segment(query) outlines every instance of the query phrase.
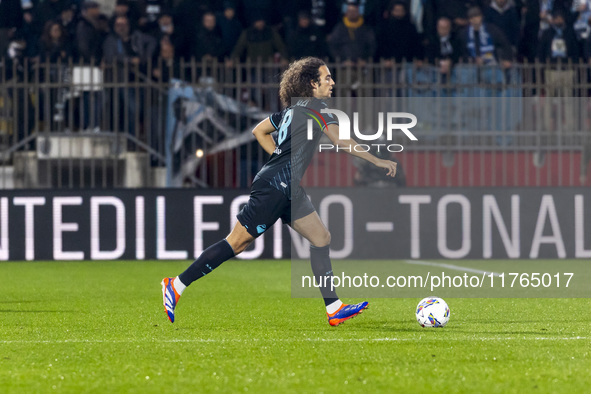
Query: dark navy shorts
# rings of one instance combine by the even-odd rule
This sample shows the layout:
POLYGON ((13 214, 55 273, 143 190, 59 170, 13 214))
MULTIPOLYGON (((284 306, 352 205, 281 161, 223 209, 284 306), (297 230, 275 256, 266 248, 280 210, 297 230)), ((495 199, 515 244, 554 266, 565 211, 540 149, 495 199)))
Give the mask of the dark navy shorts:
POLYGON ((237 219, 247 230, 252 236, 256 238, 262 234, 274 224, 278 219, 282 219, 283 223, 289 224, 314 212, 315 209, 300 185, 296 198, 291 200, 283 193, 275 188, 267 180, 259 179, 252 184, 251 190, 250 199, 238 214, 237 219))

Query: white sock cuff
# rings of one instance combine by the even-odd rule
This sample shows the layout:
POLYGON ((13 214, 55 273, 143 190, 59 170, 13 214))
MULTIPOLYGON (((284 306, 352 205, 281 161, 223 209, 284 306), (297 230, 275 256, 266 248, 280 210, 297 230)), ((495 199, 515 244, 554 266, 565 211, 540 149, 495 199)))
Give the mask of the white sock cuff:
POLYGON ((328 314, 332 314, 336 312, 343 304, 341 300, 338 300, 326 306, 326 309, 328 314))
POLYGON ((178 276, 174 279, 173 284, 173 285, 175 289, 179 295, 182 295, 182 292, 186 289, 186 285, 184 285, 181 281, 178 276))

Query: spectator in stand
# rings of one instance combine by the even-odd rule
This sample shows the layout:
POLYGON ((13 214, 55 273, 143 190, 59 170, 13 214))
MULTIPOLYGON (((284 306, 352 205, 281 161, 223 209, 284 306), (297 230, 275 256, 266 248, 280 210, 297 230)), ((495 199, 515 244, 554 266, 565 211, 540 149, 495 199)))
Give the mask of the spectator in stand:
POLYGON ((197 61, 214 59, 223 60, 224 48, 222 32, 220 28, 216 23, 216 18, 213 12, 206 12, 203 16, 201 25, 198 30, 195 45, 192 52, 197 61))
POLYGON ((68 38, 71 42, 74 38, 76 30, 75 15, 75 10, 74 6, 71 2, 70 5, 64 9, 62 11, 57 19, 64 28, 65 31, 68 38))
MULTIPOLYGON (((8 44, 8 48, 4 56, 3 61, 4 65, 3 76, 8 81, 12 79, 18 83, 28 82, 26 79, 28 71, 27 63, 25 57, 27 42, 25 38, 22 34, 21 30, 16 30, 12 35, 8 44)), ((35 110, 25 111, 21 110, 15 112, 13 116, 16 118, 16 141, 20 141, 29 136, 35 126, 34 118, 35 110)), ((3 95, 7 94, 9 99, 13 104, 13 108, 34 108, 28 89, 11 87, 9 83, 7 86, 3 86, 3 95)), ((33 141, 24 147, 25 150, 34 149, 33 141)))
POLYGON ((520 42, 518 53, 521 59, 527 59, 528 62, 534 62, 537 56, 539 32, 540 32, 540 0, 522 0, 523 7, 521 13, 523 26, 519 42, 520 42))
POLYGON ((131 72, 134 66, 138 66, 142 69, 146 68, 147 63, 151 61, 156 49, 156 42, 154 38, 136 29, 132 31, 129 19, 125 16, 118 16, 115 20, 113 33, 108 36, 103 45, 104 60, 108 63, 116 62, 119 66, 123 66, 126 62, 133 66, 129 68, 131 72))
POLYGON ((81 18, 77 25, 74 45, 78 58, 85 63, 90 63, 92 58, 96 64, 102 57, 103 32, 100 28, 100 8, 98 3, 94 1, 86 1, 82 6, 81 18))
POLYGON ((194 40, 196 37, 199 24, 197 22, 202 20, 203 14, 208 11, 216 11, 221 5, 220 0, 182 0, 174 8, 174 22, 176 31, 179 32, 179 41, 176 47, 176 55, 188 59, 191 57, 191 53, 195 45, 194 40))
MULTIPOLYGON (((284 64, 286 63, 287 55, 285 50, 285 46, 279 34, 267 25, 264 19, 259 19, 249 28, 242 33, 231 55, 231 58, 226 61, 226 66, 232 66, 235 60, 244 58, 248 61, 255 63, 261 62, 266 63, 274 62, 284 64)), ((250 70, 249 79, 253 86, 250 92, 245 91, 241 93, 243 101, 250 103, 248 104, 261 107, 271 111, 275 111, 279 109, 279 104, 277 99, 278 95, 275 88, 260 90, 254 88, 257 84, 266 83, 276 83, 280 70, 277 68, 263 67, 264 68, 252 67, 250 70)))
POLYGON ((19 30, 19 34, 25 39, 27 43, 26 48, 23 53, 26 58, 36 57, 38 55, 39 47, 39 38, 42 32, 42 25, 40 29, 35 23, 35 20, 33 16, 33 8, 23 9, 23 24, 19 30))
POLYGON ((152 76, 158 81, 168 83, 171 78, 181 78, 179 58, 175 54, 175 48, 171 40, 164 35, 159 42, 159 50, 157 55, 154 59, 154 63, 152 76))
POLYGON ((173 37, 173 36, 178 34, 176 34, 174 22, 172 14, 168 12, 164 12, 158 17, 157 25, 155 30, 155 34, 156 38, 161 38, 165 36, 169 38, 173 37))
POLYGON ((73 48, 65 29, 59 21, 55 20, 56 21, 48 21, 45 26, 43 33, 40 39, 39 48, 39 54, 41 62, 47 62, 56 63, 60 61, 65 64, 73 54, 73 48))
MULTIPOLYGON (((152 74, 153 79, 161 84, 164 102, 168 99, 167 92, 168 84, 173 78, 180 79, 184 78, 180 65, 180 58, 175 55, 175 49, 174 45, 168 36, 163 36, 159 42, 159 50, 157 54, 154 58, 154 64, 152 74)), ((167 106, 159 104, 156 100, 152 105, 151 111, 151 128, 149 137, 152 148, 159 152, 166 152, 164 130, 166 130, 167 106)), ((151 162, 152 166, 164 165, 153 155, 151 155, 151 162)))
POLYGON ((255 62, 259 59, 264 62, 273 61, 276 54, 285 60, 287 57, 284 44, 279 34, 267 25, 264 19, 260 18, 254 22, 252 26, 244 31, 241 35, 231 55, 231 59, 240 59, 245 58, 255 62))
POLYGON ((241 24, 236 17, 235 7, 234 3, 230 1, 225 1, 223 13, 218 15, 217 23, 221 30, 223 43, 223 57, 229 57, 237 42, 241 34, 243 29, 241 24))
MULTIPOLYGON (((374 28, 378 24, 387 12, 390 7, 390 0, 357 0, 360 15, 364 18, 365 24, 374 28)), ((347 11, 348 4, 348 0, 335 0, 339 8, 340 14, 344 15, 347 11)), ((409 0, 404 0, 407 4, 409 0)))
POLYGON ((376 56, 376 60, 384 59, 396 61, 396 63, 411 62, 416 59, 423 60, 423 52, 419 35, 416 28, 412 23, 405 2, 401 0, 395 0, 390 3, 389 12, 385 15, 385 19, 381 20, 376 29, 376 39, 377 43, 376 56))
POLYGON ((579 57, 579 46, 573 28, 566 23, 566 16, 563 10, 554 11, 550 27, 542 32, 540 39, 538 53, 538 57, 541 62, 557 63, 558 61, 567 62, 570 60, 576 62, 579 57))
POLYGON ((166 37, 176 49, 181 44, 181 40, 180 36, 175 27, 173 17, 171 13, 167 11, 163 11, 157 20, 157 24, 150 29, 148 33, 150 35, 159 43, 166 37))
MULTIPOLYGON (((118 82, 132 82, 138 80, 147 70, 148 62, 152 62, 156 49, 157 44, 154 38, 136 29, 132 31, 129 20, 126 16, 117 16, 114 22, 114 32, 108 36, 103 45, 104 59, 107 64, 115 63, 117 78, 111 78, 118 82)), ((118 88, 119 102, 127 110, 127 114, 119 114, 119 130, 124 130, 137 137, 139 126, 136 122, 136 118, 142 121, 143 117, 142 95, 143 89, 137 90, 131 87, 126 88, 118 88), (129 121, 126 125, 125 120, 129 121)))
POLYGON ((5 54, 6 80, 9 80, 13 78, 20 82, 24 82, 24 77, 26 73, 25 68, 25 63, 27 42, 22 33, 22 28, 13 33, 9 42, 7 50, 5 54))
POLYGON ((365 24, 364 20, 359 11, 359 3, 355 0, 347 0, 347 10, 342 22, 336 25, 336 26, 327 39, 329 51, 333 59, 341 59, 345 61, 343 65, 360 64, 364 64, 366 60, 374 57, 376 48, 376 43, 373 29, 365 24))
POLYGON ((484 10, 484 20, 488 23, 497 26, 502 32, 513 48, 515 53, 519 44, 520 32, 520 19, 516 8, 512 0, 492 0, 491 5, 484 10))
POLYGON ((553 112, 551 100, 546 100, 547 106, 544 111, 544 120, 547 130, 551 131, 559 129, 571 131, 577 118, 574 109, 574 105, 569 98, 573 97, 574 93, 575 71, 565 66, 568 61, 577 62, 579 58, 579 47, 573 27, 565 22, 567 13, 560 8, 553 12, 550 27, 542 32, 539 43, 538 57, 541 62, 553 65, 544 69, 545 92, 547 97, 563 97, 564 109, 557 113, 553 112), (563 118, 558 118, 561 113, 563 118))
MULTIPOLYGON (((43 33, 39 41, 39 58, 41 62, 40 73, 40 82, 45 82, 56 83, 63 80, 66 66, 73 54, 73 48, 69 37, 64 27, 58 20, 46 22, 43 33)), ((38 104, 39 118, 52 130, 56 130, 60 131, 61 122, 57 122, 52 115, 58 101, 63 102, 63 98, 60 100, 60 94, 63 90, 63 88, 51 85, 39 90, 39 106, 38 104)))
POLYGON ((68 0, 46 0, 39 3, 35 8, 33 14, 33 21, 37 34, 41 35, 45 26, 48 21, 54 20, 58 18, 63 10, 69 7, 70 5, 68 0))
POLYGON ((437 35, 435 39, 430 39, 427 45, 425 53, 428 61, 432 64, 438 66, 440 74, 449 74, 453 65, 458 61, 460 54, 460 44, 452 31, 452 23, 447 17, 441 17, 437 23, 437 35))
POLYGON ((460 33, 459 38, 464 59, 469 62, 473 62, 478 65, 493 65, 500 64, 502 68, 507 68, 511 67, 512 55, 512 50, 510 44, 500 30, 494 25, 483 23, 483 16, 480 7, 473 7, 468 12, 468 17, 471 24, 460 33))
POLYGON ((15 31, 23 25, 23 9, 20 0, 2 0, 0 3, 0 57, 4 57, 5 55, 12 37, 15 31))
POLYGON ((327 53, 326 44, 326 40, 321 29, 313 24, 310 14, 305 11, 298 12, 297 27, 287 41, 289 42, 288 50, 288 54, 291 59, 299 59, 307 56, 311 56, 321 58, 325 57, 327 53))

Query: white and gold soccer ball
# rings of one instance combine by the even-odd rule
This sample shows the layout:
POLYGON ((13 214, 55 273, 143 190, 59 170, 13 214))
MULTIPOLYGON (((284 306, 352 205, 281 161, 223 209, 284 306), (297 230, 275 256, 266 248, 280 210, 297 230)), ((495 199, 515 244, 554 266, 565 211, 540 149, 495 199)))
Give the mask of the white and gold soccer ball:
POLYGON ((443 327, 448 323, 450 316, 450 310, 447 304, 443 299, 436 297, 428 297, 421 300, 417 306, 416 315, 417 322, 423 327, 443 327))

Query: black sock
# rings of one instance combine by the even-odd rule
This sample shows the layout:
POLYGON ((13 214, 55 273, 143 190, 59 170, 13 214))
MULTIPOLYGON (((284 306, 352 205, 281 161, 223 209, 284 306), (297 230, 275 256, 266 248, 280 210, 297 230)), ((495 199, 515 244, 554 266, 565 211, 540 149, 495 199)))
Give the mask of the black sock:
POLYGON ((212 271, 224 262, 235 256, 233 249, 225 239, 224 239, 205 249, 196 261, 194 261, 184 272, 179 275, 179 279, 185 286, 189 286, 194 281, 204 276, 212 271))
POLYGON ((338 297, 334 289, 331 290, 331 280, 333 273, 331 261, 329 255, 329 245, 322 247, 316 247, 311 244, 310 249, 311 264, 313 273, 318 284, 321 284, 320 290, 326 306, 338 300, 338 297))

